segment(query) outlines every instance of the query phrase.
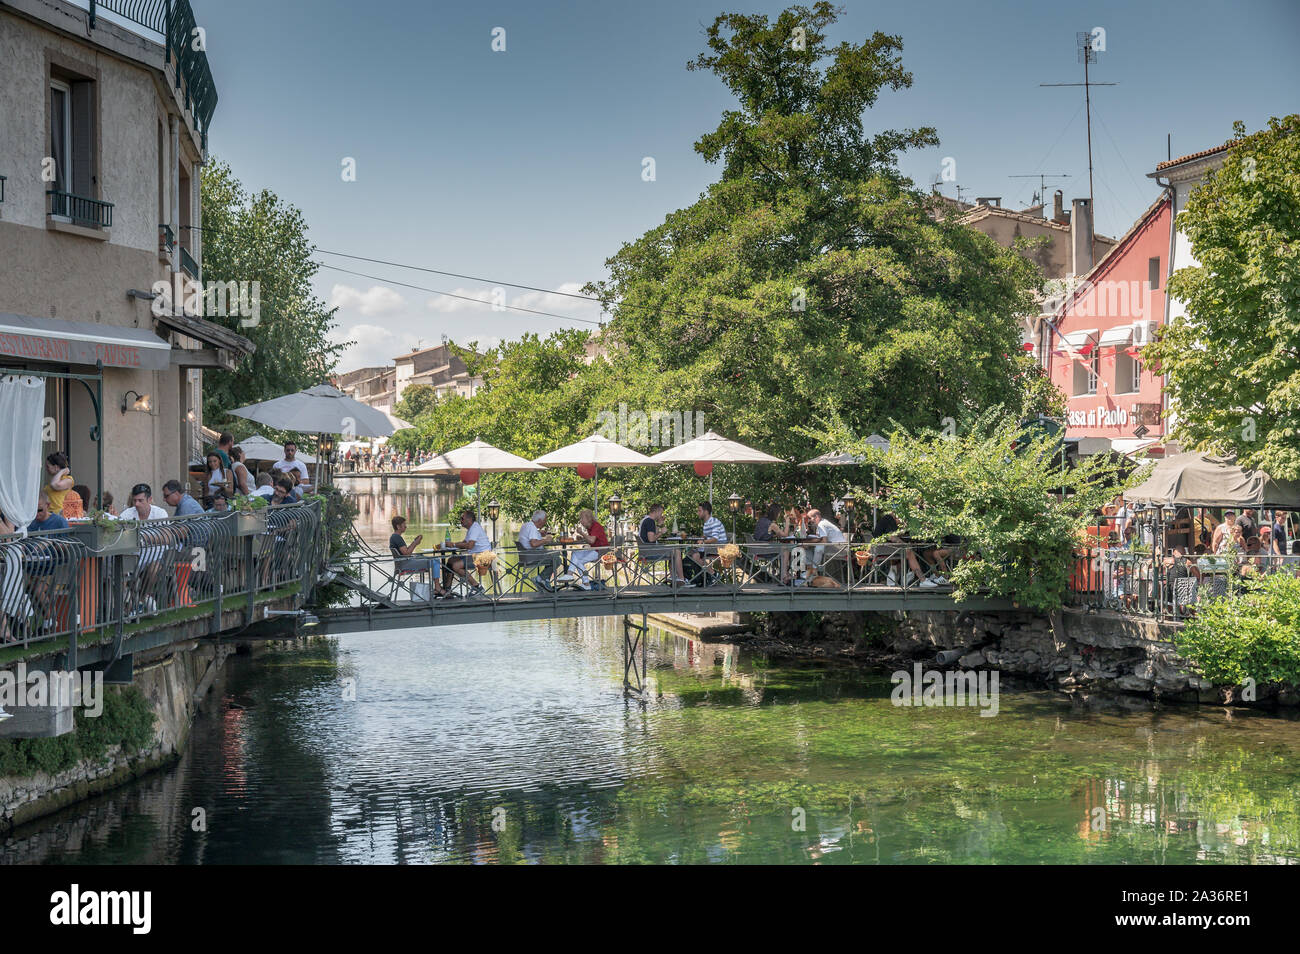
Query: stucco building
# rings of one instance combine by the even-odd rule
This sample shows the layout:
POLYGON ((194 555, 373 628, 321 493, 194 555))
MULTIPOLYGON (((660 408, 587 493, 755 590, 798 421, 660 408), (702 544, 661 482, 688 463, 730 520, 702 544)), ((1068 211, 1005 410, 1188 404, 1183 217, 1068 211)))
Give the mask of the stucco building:
POLYGON ((44 451, 67 450, 75 479, 95 490, 99 484, 123 502, 131 484, 183 476, 187 460, 202 445, 202 376, 206 368, 231 368, 253 348, 248 339, 221 325, 157 300, 156 283, 200 279, 203 243, 199 184, 216 97, 199 27, 187 0, 145 5, 117 0, 101 0, 90 9, 59 0, 0 0, 0 326, 0 367, 33 372, 44 379, 47 411, 44 451))

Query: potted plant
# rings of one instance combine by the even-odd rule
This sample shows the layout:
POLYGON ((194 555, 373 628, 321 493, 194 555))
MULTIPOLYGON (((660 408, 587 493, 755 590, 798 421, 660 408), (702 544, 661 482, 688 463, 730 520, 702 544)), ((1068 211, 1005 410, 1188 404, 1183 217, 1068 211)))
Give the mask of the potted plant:
POLYGON ((236 495, 232 502, 233 508, 236 514, 236 533, 241 536, 260 534, 266 532, 266 509, 268 505, 266 497, 259 495, 236 495))
POLYGON ((82 543, 97 557, 134 553, 138 548, 138 526, 134 520, 118 518, 101 510, 92 510, 87 520, 70 523, 70 534, 82 543))

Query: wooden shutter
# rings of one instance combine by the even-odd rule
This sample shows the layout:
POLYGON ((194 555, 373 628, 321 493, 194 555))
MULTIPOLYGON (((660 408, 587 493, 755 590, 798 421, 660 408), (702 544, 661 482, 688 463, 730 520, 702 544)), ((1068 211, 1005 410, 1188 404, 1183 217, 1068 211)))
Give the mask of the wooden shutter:
POLYGON ((95 99, 93 82, 82 80, 71 83, 72 95, 71 192, 79 196, 98 199, 97 171, 95 167, 95 145, 96 125, 94 113, 95 99))

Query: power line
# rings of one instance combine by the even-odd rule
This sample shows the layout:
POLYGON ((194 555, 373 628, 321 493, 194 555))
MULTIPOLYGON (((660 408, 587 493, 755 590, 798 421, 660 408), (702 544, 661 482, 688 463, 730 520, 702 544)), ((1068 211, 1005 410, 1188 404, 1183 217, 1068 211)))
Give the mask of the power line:
POLYGON ((362 278, 466 301, 482 305, 562 320, 580 322, 600 326, 602 322, 568 315, 563 315, 512 305, 491 303, 478 298, 443 291, 366 274, 319 262, 321 267, 362 278))

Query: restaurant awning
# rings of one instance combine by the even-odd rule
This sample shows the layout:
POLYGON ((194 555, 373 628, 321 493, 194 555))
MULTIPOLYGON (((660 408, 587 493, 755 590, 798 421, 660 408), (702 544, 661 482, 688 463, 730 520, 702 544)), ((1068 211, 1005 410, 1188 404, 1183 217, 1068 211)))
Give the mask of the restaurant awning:
POLYGON ((171 345, 150 330, 96 323, 0 313, 0 357, 25 362, 34 361, 70 365, 94 365, 101 361, 105 367, 162 370, 169 366, 171 345))
POLYGON ((1117 346, 1129 343, 1132 338, 1134 329, 1132 325, 1124 325, 1106 329, 1101 335, 1100 340, 1100 345, 1104 347, 1117 346))

